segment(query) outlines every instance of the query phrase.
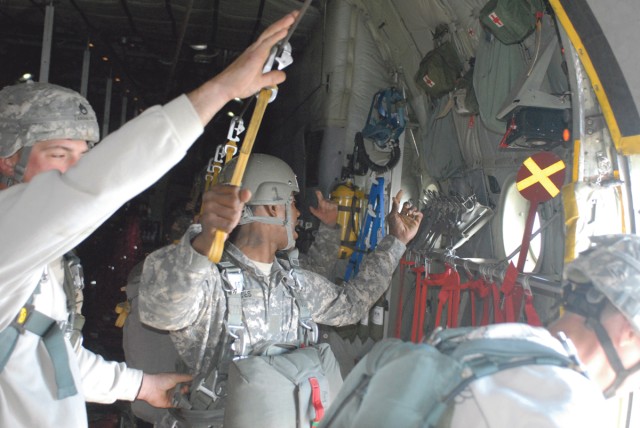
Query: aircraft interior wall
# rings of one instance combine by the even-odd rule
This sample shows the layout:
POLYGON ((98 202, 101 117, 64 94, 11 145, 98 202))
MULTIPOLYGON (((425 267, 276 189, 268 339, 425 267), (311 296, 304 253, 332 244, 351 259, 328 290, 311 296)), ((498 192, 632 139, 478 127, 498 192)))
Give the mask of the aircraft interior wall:
MULTIPOLYGON (((353 136, 365 126, 373 94, 387 86, 398 86, 406 93, 409 125, 403 139, 402 186, 407 187, 413 202, 424 208, 427 189, 437 188, 441 195, 455 194, 464 198, 472 196, 495 213, 492 219, 463 245, 455 250, 457 256, 483 259, 494 264, 505 259, 514 248, 505 249, 503 243, 503 190, 515 183, 515 173, 523 161, 536 152, 532 150, 498 148, 506 128, 506 120, 495 117, 509 102, 533 64, 543 67, 539 91, 568 100, 569 84, 558 42, 550 47, 549 59, 542 65, 536 62, 547 40, 558 38, 554 20, 549 16, 545 17, 540 42, 534 33, 521 44, 507 46, 494 39, 471 17, 484 1, 430 2, 414 6, 414 13, 406 13, 407 4, 394 4, 401 19, 378 2, 328 1, 324 17, 310 43, 313 49, 305 51, 301 63, 321 71, 319 80, 315 74, 311 80, 322 87, 304 102, 313 106, 313 114, 305 107, 297 111, 293 122, 310 129, 319 129, 323 136, 320 150, 318 187, 327 192, 344 179, 342 173, 353 150, 353 136), (452 32, 459 56, 467 62, 476 61, 473 82, 479 105, 479 115, 470 115, 456 112, 451 95, 436 99, 428 97, 416 85, 413 76, 422 56, 433 47, 432 35, 438 25, 446 23, 452 32)), ((564 254, 563 216, 561 203, 555 201, 541 205, 539 212, 541 252, 535 257, 529 270, 559 283, 564 254)), ((536 303, 545 319, 551 319, 558 294, 547 291, 538 296, 536 303)), ((309 81, 292 72, 286 96, 308 94, 309 81)), ((567 159, 571 147, 557 146, 552 149, 563 159, 567 159)), ((364 188, 370 185, 370 176, 355 176, 354 182, 364 188)), ((390 318, 394 317, 395 296, 391 295, 390 318)), ((504 214, 526 217, 524 212, 504 214)), ((518 257, 511 254, 515 265, 518 257)), ((384 163, 384 154, 377 154, 384 163)))

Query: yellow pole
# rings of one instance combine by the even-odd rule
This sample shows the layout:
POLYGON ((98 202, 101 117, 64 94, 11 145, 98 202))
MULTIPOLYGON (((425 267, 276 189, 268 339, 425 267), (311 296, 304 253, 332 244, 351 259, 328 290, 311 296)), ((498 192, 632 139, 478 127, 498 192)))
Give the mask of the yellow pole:
MULTIPOLYGON (((242 144, 235 169, 229 184, 240 187, 246 166, 260 125, 274 88, 263 88, 259 93, 255 108, 244 140, 242 144)), ((216 230, 213 242, 208 254, 208 259, 216 264, 220 261, 227 235, 224 231, 216 230)))

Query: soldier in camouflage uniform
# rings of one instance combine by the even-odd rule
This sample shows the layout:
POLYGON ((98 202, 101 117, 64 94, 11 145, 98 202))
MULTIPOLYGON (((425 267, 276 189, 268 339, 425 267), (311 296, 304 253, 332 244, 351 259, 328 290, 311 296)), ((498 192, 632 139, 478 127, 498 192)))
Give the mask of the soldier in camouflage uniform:
MULTIPOLYGON (((391 277, 408 243, 416 234, 423 215, 407 203, 399 213, 399 195, 393 199, 393 206, 388 218, 389 234, 381 240, 375 251, 364 257, 357 277, 341 286, 312 271, 293 267, 290 261, 276 256, 277 251, 294 249, 296 236, 295 225, 299 214, 292 195, 299 191, 295 175, 286 163, 272 156, 253 154, 249 160, 243 180, 244 189, 219 184, 203 196, 204 213, 200 225, 192 225, 178 245, 163 248, 148 256, 145 263, 139 297, 139 311, 142 322, 159 329, 169 330, 179 353, 194 375, 206 371, 216 364, 214 353, 220 342, 228 333, 225 328, 227 301, 223 288, 225 283, 218 267, 210 262, 207 257, 216 229, 230 233, 239 224, 226 243, 222 260, 240 268, 243 275, 242 310, 247 339, 247 353, 268 343, 302 343, 298 327, 300 312, 293 297, 292 288, 296 288, 315 322, 336 326, 352 324, 362 318, 390 284, 391 277)), ((336 225, 337 209, 334 205, 324 213, 316 211, 326 225, 336 225)), ((233 160, 221 173, 221 184, 229 181, 235 165, 233 160)), ((330 266, 328 261, 320 265, 330 266)))
POLYGON ((574 342, 578 355, 587 368, 591 379, 597 383, 607 397, 639 387, 640 381, 637 372, 640 368, 640 237, 636 235, 608 235, 590 238, 593 246, 565 267, 564 315, 548 327, 552 334, 563 332, 574 342))
POLYGON ((98 126, 95 115, 86 99, 75 92, 52 84, 36 83, 17 85, 0 90, 0 213, 0 261, 0 427, 87 427, 86 401, 103 403, 140 398, 160 407, 171 406, 169 390, 191 376, 170 374, 149 375, 120 363, 110 362, 82 347, 75 349, 62 333, 69 314, 63 284, 64 273, 60 258, 83 240, 125 203, 155 182, 180 160, 218 110, 235 97, 246 98, 265 87, 281 83, 286 76, 280 70, 263 74, 263 67, 275 43, 284 37, 296 18, 294 12, 273 24, 225 70, 188 94, 182 95, 164 106, 154 106, 103 140, 97 148, 87 153, 90 143, 98 141, 98 126))

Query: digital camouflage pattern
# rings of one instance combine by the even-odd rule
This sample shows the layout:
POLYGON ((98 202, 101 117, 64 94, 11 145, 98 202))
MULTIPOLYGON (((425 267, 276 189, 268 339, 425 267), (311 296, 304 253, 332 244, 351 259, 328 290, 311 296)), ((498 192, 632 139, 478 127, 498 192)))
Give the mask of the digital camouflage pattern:
POLYGON ((29 82, 6 87, 0 91, 0 157, 9 157, 23 147, 31 146, 40 141, 59 139, 83 140, 93 144, 99 140, 99 129, 95 113, 87 100, 75 91, 54 84, 29 82))
MULTIPOLYGON (((392 274, 406 248, 404 244, 392 236, 387 236, 378 245, 375 251, 364 257, 358 276, 344 285, 337 285, 317 273, 303 269, 292 271, 288 261, 279 258, 274 262, 270 276, 265 276, 232 244, 227 242, 222 260, 231 262, 243 270, 244 290, 242 294, 243 320, 247 329, 250 350, 267 342, 298 343, 298 321, 299 313, 290 288, 296 285, 300 288, 298 292, 316 323, 337 326, 353 324, 363 317, 389 286, 392 274)), ((177 245, 165 247, 149 255, 145 263, 139 298, 140 317, 143 322, 154 327, 171 331, 172 339, 185 363, 196 373, 208 370, 215 349, 224 333, 226 303, 220 272, 209 260, 192 249, 190 241, 200 230, 200 225, 193 225, 177 245)))
POLYGON ((631 323, 636 331, 640 334, 640 236, 625 234, 623 235, 611 235, 591 237, 594 246, 581 254, 565 268, 565 279, 578 284, 590 283, 608 299, 631 323))
POLYGON ((299 259, 300 266, 304 269, 314 272, 330 280, 334 276, 340 245, 341 229, 339 225, 331 228, 321 223, 312 243, 306 254, 300 254, 299 259))

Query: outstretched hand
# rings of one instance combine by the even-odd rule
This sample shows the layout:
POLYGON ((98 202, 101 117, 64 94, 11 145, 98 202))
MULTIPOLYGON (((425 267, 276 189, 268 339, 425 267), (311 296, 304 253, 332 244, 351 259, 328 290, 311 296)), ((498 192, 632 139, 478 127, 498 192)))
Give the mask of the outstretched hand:
POLYGON ((318 204, 317 208, 309 205, 309 211, 315 216, 324 224, 330 227, 336 226, 338 215, 338 204, 330 200, 324 198, 322 192, 318 190, 315 191, 317 198, 318 204))
POLYGON ((295 11, 288 14, 271 25, 232 63, 220 73, 187 95, 199 116, 203 125, 207 124, 216 113, 228 102, 235 98, 246 98, 255 94, 263 88, 274 86, 284 81, 286 76, 283 71, 274 70, 263 74, 263 68, 273 46, 285 37, 288 30, 294 22, 299 12, 295 11))
MULTIPOLYGON (((137 399, 145 401, 154 407, 163 408, 173 407, 172 400, 172 394, 175 386, 181 383, 192 381, 192 376, 188 374, 170 373, 149 374, 145 373, 143 376, 142 383, 137 399)), ((189 387, 185 385, 184 388, 186 391, 189 387)))
POLYGON ((202 201, 202 211, 198 221, 202 227, 202 231, 192 242, 193 248, 201 254, 207 255, 213 242, 216 230, 219 230, 228 235, 239 223, 245 203, 249 201, 252 193, 247 189, 241 189, 238 187, 219 183, 203 194, 202 201))
POLYGON ((405 244, 405 245, 414 238, 418 231, 423 215, 416 207, 407 202, 404 203, 401 210, 399 211, 400 202, 403 192, 401 189, 393 199, 392 197, 392 206, 391 211, 387 217, 387 221, 389 226, 389 234, 394 236, 405 244))

